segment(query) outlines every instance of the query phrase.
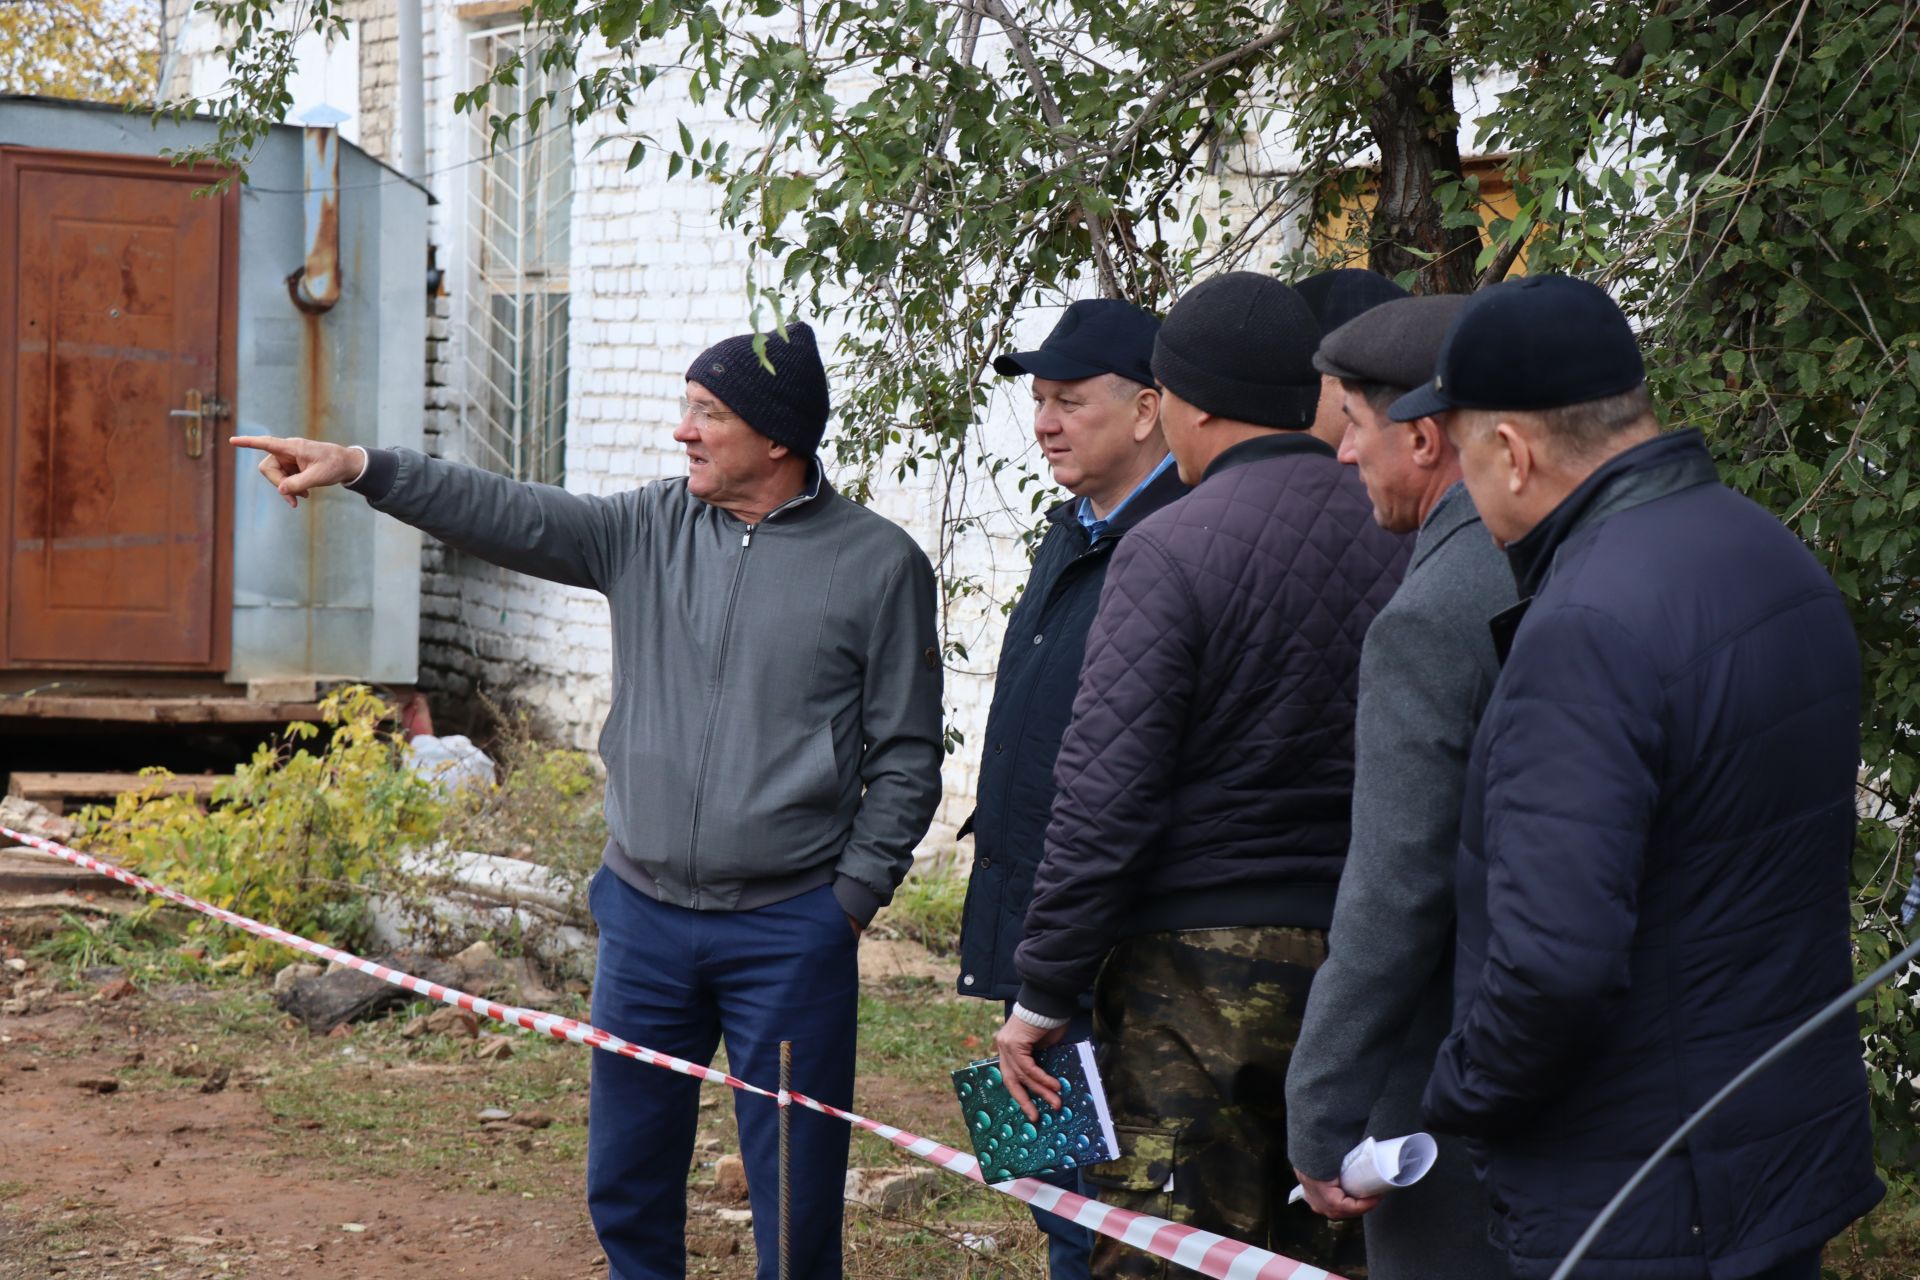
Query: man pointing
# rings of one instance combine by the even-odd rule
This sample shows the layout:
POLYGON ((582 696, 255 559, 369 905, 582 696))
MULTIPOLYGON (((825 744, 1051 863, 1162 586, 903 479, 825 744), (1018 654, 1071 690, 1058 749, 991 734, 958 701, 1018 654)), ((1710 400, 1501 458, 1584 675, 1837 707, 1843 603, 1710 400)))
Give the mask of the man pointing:
MULTIPOLYGON (((674 438, 686 448, 688 475, 605 497, 579 495, 398 449, 357 449, 313 440, 239 437, 233 443, 266 452, 259 470, 292 505, 319 486, 344 483, 377 509, 498 566, 605 593, 611 606, 615 684, 600 749, 607 768, 609 844, 589 896, 601 938, 591 1017, 598 1026, 634 1042, 706 1064, 724 1036, 733 1072, 758 1084, 776 1080, 779 1042, 793 1041, 794 1089, 842 1107, 851 1105, 857 1001, 856 936, 901 881, 940 797, 941 677, 931 565, 904 530, 833 492, 815 456, 829 413, 827 381, 810 328, 797 322, 766 338, 764 364, 750 334, 723 341, 693 361, 674 438)), ((625 1058, 595 1054, 590 1101, 588 1204, 615 1280, 654 1280, 685 1275, 685 1185, 697 1124, 697 1082, 625 1058)), ((804 1112, 792 1117, 792 1275, 839 1276, 842 1191, 850 1131, 840 1122, 804 1112)), ((761 1280, 776 1275, 777 1110, 743 1095, 736 1108, 751 1191, 761 1280)))

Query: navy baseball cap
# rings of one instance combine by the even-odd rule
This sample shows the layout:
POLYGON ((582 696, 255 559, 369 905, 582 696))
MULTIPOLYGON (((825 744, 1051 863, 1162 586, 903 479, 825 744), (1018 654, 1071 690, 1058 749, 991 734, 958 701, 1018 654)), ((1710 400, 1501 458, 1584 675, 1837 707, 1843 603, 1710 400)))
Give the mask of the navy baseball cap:
POLYGON ((1386 415, 1393 421, 1408 421, 1461 408, 1535 411, 1588 402, 1627 392, 1646 381, 1640 347, 1625 316, 1604 290, 1586 280, 1542 274, 1508 281, 1477 291, 1457 313, 1440 348, 1431 380, 1395 401, 1386 415))
POLYGON ((1003 354, 993 361, 995 371, 1008 377, 1026 374, 1057 381, 1075 381, 1111 372, 1152 388, 1156 385, 1150 362, 1160 322, 1146 310, 1124 300, 1102 298, 1073 302, 1037 351, 1003 354))

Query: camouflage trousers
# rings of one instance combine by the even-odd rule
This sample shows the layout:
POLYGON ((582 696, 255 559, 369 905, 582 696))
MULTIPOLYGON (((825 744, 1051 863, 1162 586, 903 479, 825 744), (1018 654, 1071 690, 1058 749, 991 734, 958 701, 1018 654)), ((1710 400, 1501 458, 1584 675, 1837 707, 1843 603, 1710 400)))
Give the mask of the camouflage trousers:
MULTIPOLYGON (((1333 1224, 1286 1198, 1296 1182, 1286 1155, 1285 1078, 1314 973, 1327 956, 1325 931, 1261 926, 1155 933, 1124 940, 1110 953, 1095 986, 1094 1016, 1099 1062, 1120 1147, 1119 1159, 1083 1171, 1098 1200, 1242 1240, 1356 1280, 1365 1275, 1363 1238, 1357 1223, 1333 1224)), ((1105 1236, 1095 1236, 1092 1273, 1101 1278, 1186 1275, 1162 1260, 1105 1236)))

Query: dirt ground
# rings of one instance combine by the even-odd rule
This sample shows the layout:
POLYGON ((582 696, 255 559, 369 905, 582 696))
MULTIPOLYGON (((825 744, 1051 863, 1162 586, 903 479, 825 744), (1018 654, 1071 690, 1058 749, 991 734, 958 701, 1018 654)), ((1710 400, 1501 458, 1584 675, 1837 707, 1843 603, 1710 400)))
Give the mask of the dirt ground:
POLYGON ((397 1177, 338 1178, 329 1162, 285 1150, 280 1126, 263 1103, 257 1081, 244 1078, 213 1094, 124 1084, 102 1094, 86 1083, 190 1050, 181 1034, 142 1026, 145 1000, 135 997, 102 1005, 71 994, 40 1013, 8 1018, 0 1058, 0 1172, 11 1191, 0 1244, 0 1276, 72 1275, 420 1277, 465 1276, 480 1280, 601 1274, 583 1207, 560 1198, 503 1196, 431 1186, 397 1177))
MULTIPOLYGON (((149 982, 110 968, 74 969, 1 944, 0 994, 13 993, 0 1020, 0 1280, 299 1276, 319 1280, 520 1280, 604 1276, 583 1201, 586 1049, 509 1032, 503 1055, 491 1036, 420 1034, 406 1023, 429 1008, 408 1009, 333 1037, 315 1037, 273 1008, 264 980, 212 984, 149 982)), ((866 945, 859 1105, 874 1116, 948 1138, 957 1126, 943 1079, 996 1025, 987 1005, 952 998, 948 966, 911 943, 875 939, 866 945)), ((1042 1242, 1018 1204, 941 1173, 900 1204, 848 1207, 849 1276, 1044 1275, 1042 1242)), ((689 1177, 691 1273, 736 1278, 754 1274, 750 1216, 738 1188, 716 1184, 717 1164, 736 1147, 729 1098, 711 1088, 703 1097, 700 1146, 689 1177)), ((927 1168, 864 1133, 854 1138, 855 1166, 927 1168)), ((20 935, 20 921, 0 918, 0 938, 20 935)))
MULTIPOLYGON (((312 1280, 585 1280, 606 1275, 583 1202, 587 1049, 520 1033, 422 1026, 433 1006, 419 1005, 319 1038, 273 1007, 265 976, 180 982, 167 963, 106 966, 49 957, 31 944, 58 918, 42 910, 10 914, 0 906, 0 1280, 178 1280, 296 1276, 312 1280)), ((917 1280, 964 1276, 1042 1280, 1045 1244, 1020 1203, 926 1166, 871 1135, 855 1132, 851 1159, 878 1181, 906 1173, 903 1196, 847 1207, 847 1275, 853 1280, 917 1280)), ((859 1111, 933 1137, 959 1136, 946 1074, 957 1064, 984 1055, 999 1009, 952 995, 950 965, 911 942, 874 937, 863 944, 859 1111)), ((756 1265, 744 1188, 723 1166, 737 1149, 729 1094, 713 1086, 702 1092, 698 1146, 688 1175, 690 1275, 749 1280, 756 1265)), ((1920 1278, 1920 1202, 1901 1192, 1828 1253, 1829 1274, 1860 1280, 1920 1278)))

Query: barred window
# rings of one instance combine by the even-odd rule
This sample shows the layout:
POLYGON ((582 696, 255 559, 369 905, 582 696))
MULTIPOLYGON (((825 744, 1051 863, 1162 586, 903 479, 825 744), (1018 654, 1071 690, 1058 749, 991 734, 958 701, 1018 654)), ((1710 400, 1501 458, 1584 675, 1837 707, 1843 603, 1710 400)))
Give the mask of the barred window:
POLYGON ((478 83, 523 54, 512 85, 494 85, 489 111, 470 116, 474 163, 468 167, 466 209, 469 292, 462 319, 468 395, 464 414, 467 459, 516 478, 558 484, 564 480, 567 409, 569 304, 568 255, 573 177, 572 128, 564 110, 542 115, 537 131, 529 132, 521 120, 510 137, 495 143, 484 116, 518 113, 553 87, 523 29, 511 28, 481 31, 469 36, 471 83, 478 83))

